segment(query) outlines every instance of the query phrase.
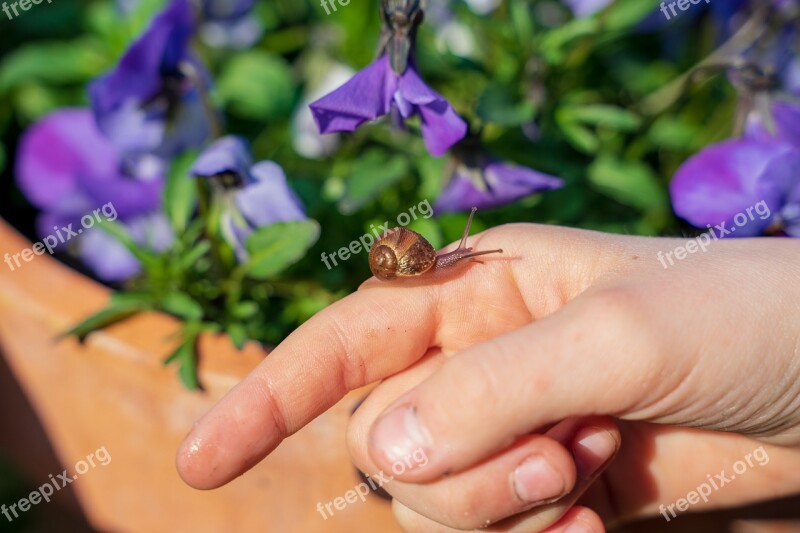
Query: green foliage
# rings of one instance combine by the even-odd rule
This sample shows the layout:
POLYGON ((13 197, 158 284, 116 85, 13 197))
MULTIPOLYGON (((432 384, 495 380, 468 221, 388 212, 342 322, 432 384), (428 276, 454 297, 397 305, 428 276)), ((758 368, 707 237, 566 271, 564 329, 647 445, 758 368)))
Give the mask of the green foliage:
POLYGON ((242 267, 248 275, 256 279, 264 279, 274 276, 299 260, 318 239, 320 230, 319 226, 314 220, 296 222, 280 223, 258 229, 247 239, 247 247, 250 254, 249 260, 242 267))
POLYGON ((344 194, 338 203, 339 209, 343 214, 350 214, 356 212, 368 202, 374 200, 381 192, 394 185, 408 173, 409 167, 407 158, 400 155, 389 156, 384 150, 374 149, 365 151, 362 157, 355 161, 349 175, 344 194))
POLYGON ((664 213, 668 208, 668 199, 662 186, 650 168, 646 165, 639 162, 631 162, 619 160, 612 156, 603 155, 596 159, 589 169, 588 177, 593 185, 599 190, 622 204, 627 205, 646 212, 664 213))
POLYGON ((197 199, 197 192, 196 181, 189 176, 189 170, 196 159, 197 153, 192 151, 188 151, 177 158, 173 161, 168 174, 164 192, 164 209, 175 232, 180 233, 184 232, 196 207, 197 199))
POLYGON ((249 51, 235 55, 224 67, 218 81, 217 94, 221 104, 238 116, 254 120, 266 120, 288 115, 295 98, 295 90, 290 67, 287 61, 278 56, 260 51, 249 51))
POLYGON ((39 42, 26 44, 4 57, 0 65, 0 94, 22 86, 35 82, 55 85, 84 82, 99 74, 107 65, 104 56, 97 51, 102 45, 98 40, 87 36, 73 41, 61 42, 39 42))

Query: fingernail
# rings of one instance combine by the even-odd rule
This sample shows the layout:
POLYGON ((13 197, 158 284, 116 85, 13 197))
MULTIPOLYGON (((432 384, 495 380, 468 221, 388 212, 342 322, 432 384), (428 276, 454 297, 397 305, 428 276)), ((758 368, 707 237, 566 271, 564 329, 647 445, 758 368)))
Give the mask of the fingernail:
POLYGON ((372 448, 382 453, 392 463, 405 460, 422 450, 426 453, 430 448, 430 440, 429 434, 419 421, 416 408, 412 406, 403 406, 395 409, 378 420, 372 432, 372 448))
POLYGON ((593 474, 614 455, 617 448, 617 441, 613 435, 608 431, 604 429, 595 427, 590 427, 581 429, 576 435, 573 446, 573 451, 578 469, 578 474, 582 477, 587 477, 593 474))
POLYGON ((517 467, 513 475, 514 489, 519 499, 527 503, 536 503, 554 499, 563 495, 566 491, 566 484, 564 479, 546 459, 538 454, 530 457, 517 467))

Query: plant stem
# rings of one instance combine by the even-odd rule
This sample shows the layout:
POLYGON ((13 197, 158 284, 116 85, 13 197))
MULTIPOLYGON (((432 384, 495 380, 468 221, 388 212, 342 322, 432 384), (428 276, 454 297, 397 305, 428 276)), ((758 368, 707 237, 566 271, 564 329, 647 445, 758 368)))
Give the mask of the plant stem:
POLYGON ((197 89, 203 110, 207 120, 211 128, 213 138, 217 139, 222 136, 223 130, 218 115, 215 111, 210 99, 208 91, 198 69, 190 61, 186 61, 180 64, 180 70, 192 83, 197 89))
POLYGON ((766 29, 765 22, 768 10, 766 6, 760 6, 738 31, 725 43, 681 76, 660 89, 649 95, 636 106, 638 111, 647 115, 657 115, 662 113, 674 103, 696 79, 697 75, 709 72, 715 72, 733 66, 732 61, 735 55, 748 48, 760 38, 766 29))

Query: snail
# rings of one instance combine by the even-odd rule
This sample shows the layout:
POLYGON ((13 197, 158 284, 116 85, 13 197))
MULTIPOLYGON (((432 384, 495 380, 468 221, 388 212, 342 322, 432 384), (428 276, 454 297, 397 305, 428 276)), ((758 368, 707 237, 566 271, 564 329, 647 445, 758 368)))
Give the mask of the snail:
POLYGON ((471 224, 477 208, 474 207, 471 211, 458 248, 452 252, 437 254, 432 245, 421 235, 411 230, 404 228, 396 228, 388 231, 381 235, 371 248, 369 254, 369 265, 372 272, 379 280, 387 281, 400 277, 411 277, 440 271, 451 267, 466 259, 493 253, 502 253, 502 249, 472 252, 472 248, 465 247, 471 224))

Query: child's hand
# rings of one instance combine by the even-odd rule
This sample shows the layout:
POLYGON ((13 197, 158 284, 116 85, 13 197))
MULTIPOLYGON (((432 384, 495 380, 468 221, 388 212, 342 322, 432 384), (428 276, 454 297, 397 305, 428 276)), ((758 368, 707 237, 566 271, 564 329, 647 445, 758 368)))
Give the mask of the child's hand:
MULTIPOLYGON (((616 451, 619 435, 608 418, 580 418, 603 414, 621 418, 623 449, 604 477, 587 491, 585 503, 608 519, 658 513, 659 504, 669 505, 751 453, 749 470, 708 496, 709 505, 733 505, 800 490, 800 394, 800 243, 788 240, 746 240, 718 242, 665 270, 656 254, 671 251, 685 241, 622 237, 533 225, 514 225, 493 229, 470 241, 476 249, 503 248, 507 253, 436 279, 423 278, 386 283, 369 280, 360 291, 327 308, 297 330, 193 429, 178 455, 179 471, 189 484, 206 489, 223 484, 251 466, 350 390, 395 375, 379 386, 354 417, 349 439, 357 465, 367 472, 390 471, 393 463, 424 449, 425 460, 386 487, 405 505, 395 504, 399 520, 409 529, 430 530, 435 522, 458 528, 473 528, 517 514, 500 529, 542 530, 563 515, 616 451), (556 503, 530 510, 526 501, 557 497, 571 491, 556 503), (752 451, 764 444, 770 466, 754 461, 752 451), (514 471, 523 462, 532 478, 514 483, 514 471), (387 413, 374 426, 372 421, 388 406, 387 413), (524 462, 530 456, 545 458, 545 462, 524 462), (723 430, 747 437, 698 430, 723 430), (545 465, 557 474, 548 478, 545 465)), ((554 527, 583 523, 590 531, 603 528, 595 512, 578 506, 554 527)))

